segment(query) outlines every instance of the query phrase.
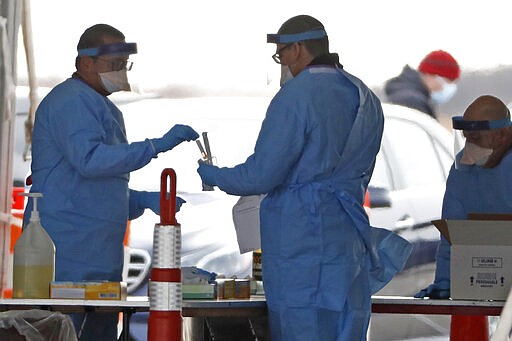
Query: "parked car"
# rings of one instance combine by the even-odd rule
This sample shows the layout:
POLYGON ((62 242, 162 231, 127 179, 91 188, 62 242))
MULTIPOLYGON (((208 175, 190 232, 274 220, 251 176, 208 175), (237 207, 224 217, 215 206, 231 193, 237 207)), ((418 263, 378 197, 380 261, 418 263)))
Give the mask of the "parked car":
MULTIPOLYGON (((378 155, 375 170, 368 190, 370 199, 370 221, 373 226, 388 228, 395 231, 413 243, 414 249, 405 269, 377 294, 389 295, 411 295, 432 282, 435 267, 434 256, 440 235, 429 221, 440 217, 442 200, 446 178, 453 159, 453 139, 450 132, 429 116, 401 106, 383 104, 386 121, 381 149, 378 155)), ((200 153, 195 143, 184 143, 171 151, 161 155, 147 166, 132 173, 130 183, 131 188, 143 190, 159 190, 160 172, 169 166, 177 171, 177 194, 188 201, 177 215, 177 220, 182 226, 182 266, 194 266, 219 274, 241 278, 251 276, 252 254, 240 254, 232 221, 231 210, 238 198, 219 191, 202 191, 201 181, 196 171, 200 153)), ((123 111, 129 140, 136 141, 163 135, 171 125, 179 123, 192 125, 198 132, 207 131, 216 163, 221 166, 232 166, 244 161, 252 152, 270 98, 262 97, 163 99, 133 94, 129 96, 122 93, 113 99, 123 111)), ((127 278, 129 293, 133 295, 147 295, 147 283, 151 266, 153 229, 160 218, 147 209, 143 216, 131 222, 129 243, 130 247, 127 278)), ((404 339, 419 336, 447 334, 449 321, 447 317, 419 315, 410 316, 398 315, 373 315, 369 336, 379 335, 378 340, 404 339)), ((28 112, 27 87, 18 87, 14 159, 14 181, 20 187, 29 169, 29 161, 22 161, 24 124, 28 112)), ((147 315, 138 313, 132 317, 131 330, 137 339, 145 339, 147 315)), ((43 88, 39 92, 41 98, 51 89, 43 88)))
MULTIPOLYGON (((183 198, 187 201, 176 215, 177 221, 181 224, 182 244, 182 251, 181 266, 193 266, 228 277, 244 278, 251 275, 252 261, 252 253, 240 254, 232 221, 231 211, 238 197, 228 195, 217 189, 213 191, 202 191, 201 179, 197 173, 197 162, 202 156, 195 142, 181 144, 169 152, 160 155, 145 167, 132 173, 129 186, 134 189, 158 191, 161 171, 165 168, 173 168, 177 175, 177 195, 183 198)), ((163 135, 175 123, 191 125, 199 133, 208 132, 214 162, 221 166, 232 166, 244 161, 252 152, 270 98, 203 98, 181 99, 154 99, 131 103, 120 107, 123 112, 129 141, 135 141, 163 135)), ((147 209, 143 216, 131 222, 130 240, 131 254, 128 271, 128 283, 129 293, 133 295, 147 295, 147 285, 151 263, 154 224, 159 223, 159 217, 147 209)), ((147 333, 147 313, 137 313, 132 316, 130 327, 131 336, 138 340, 145 340, 147 333)))
MULTIPOLYGON (((428 115, 400 106, 384 104, 385 125, 382 143, 369 189, 371 204, 370 222, 373 226, 384 227, 395 231, 413 244, 413 250, 404 270, 400 273, 385 287, 377 295, 413 296, 416 292, 433 282, 435 267, 435 254, 439 240, 439 233, 430 221, 440 218, 446 179, 453 160, 453 151, 454 141, 451 133, 428 115)), ((445 315, 435 315, 373 314, 369 331, 370 340, 402 340, 419 337, 445 336, 449 335, 450 317, 445 315)))
POLYGON ((371 203, 371 210, 370 221, 375 226, 389 228, 414 243, 415 247, 405 269, 434 261, 430 249, 435 246, 440 236, 430 221, 440 217, 446 179, 453 161, 453 138, 449 131, 432 118, 404 107, 384 104, 386 119, 381 149, 377 157, 376 165, 369 188, 371 203))
MULTIPOLYGON (((28 117, 30 108, 29 91, 29 87, 25 86, 17 86, 16 89, 15 117, 13 155, 13 186, 18 187, 24 187, 25 183, 25 179, 30 169, 30 159, 24 159, 25 143, 25 123, 28 117)), ((44 87, 39 87, 37 92, 39 102, 51 89, 44 87)))
MULTIPOLYGON (((375 226, 388 228, 395 231, 413 243, 414 249, 405 270, 378 294, 411 295, 433 281, 434 255, 440 235, 429 221, 440 218, 442 200, 446 178, 453 159, 452 152, 453 141, 450 132, 429 116, 401 106, 383 104, 386 119, 382 145, 369 189, 370 201, 370 222, 375 226)), ((188 201, 177 215, 182 230, 182 266, 195 266, 215 273, 242 278, 251 275, 251 253, 240 255, 232 222, 231 209, 237 199, 218 190, 202 192, 201 181, 196 171, 200 153, 195 143, 185 143, 155 159, 147 166, 133 173, 130 182, 132 188, 143 190, 159 190, 160 171, 169 166, 177 171, 177 195, 188 201)), ((190 98, 186 99, 151 99, 122 105, 129 140, 134 141, 162 135, 173 123, 189 124, 199 132, 207 131, 217 165, 232 166, 244 161, 252 152, 270 98, 190 98)), ((130 247, 132 247, 128 276, 129 293, 133 295, 147 295, 147 285, 151 264, 153 228, 160 219, 147 209, 144 215, 131 223, 130 247)), ((435 335, 445 333, 446 317, 439 322, 434 318, 426 316, 415 318, 414 323, 397 328, 395 322, 383 324, 378 322, 386 315, 375 315, 369 333, 381 333, 383 328, 398 339, 414 337, 417 333, 408 327, 415 323, 421 325, 415 327, 421 335, 435 335)), ((131 330, 136 339, 145 339, 147 314, 138 314, 132 317, 131 330)))

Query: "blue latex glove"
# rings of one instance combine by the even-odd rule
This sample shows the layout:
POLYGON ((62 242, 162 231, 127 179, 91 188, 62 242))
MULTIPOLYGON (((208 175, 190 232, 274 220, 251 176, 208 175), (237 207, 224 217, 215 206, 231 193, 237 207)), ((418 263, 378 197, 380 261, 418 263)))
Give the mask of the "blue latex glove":
POLYGON ((164 152, 172 149, 179 144, 184 141, 188 141, 195 140, 199 138, 199 134, 192 128, 190 126, 177 124, 170 129, 162 138, 150 139, 155 149, 156 153, 164 152))
MULTIPOLYGON (((152 210, 155 214, 160 215, 160 192, 147 192, 143 191, 138 193, 139 199, 138 197, 139 206, 143 208, 148 208, 152 210)), ((181 208, 182 204, 186 202, 185 200, 177 196, 176 199, 176 212, 179 212, 180 208, 181 208)))
POLYGON ((207 163, 202 160, 198 160, 199 166, 197 170, 204 184, 206 184, 212 186, 216 186, 217 184, 216 178, 219 171, 219 167, 212 165, 207 164, 207 163))
POLYGON ((426 288, 421 290, 413 296, 416 298, 423 298, 427 297, 433 299, 446 299, 450 298, 450 289, 443 288, 438 285, 434 283, 430 285, 426 288))

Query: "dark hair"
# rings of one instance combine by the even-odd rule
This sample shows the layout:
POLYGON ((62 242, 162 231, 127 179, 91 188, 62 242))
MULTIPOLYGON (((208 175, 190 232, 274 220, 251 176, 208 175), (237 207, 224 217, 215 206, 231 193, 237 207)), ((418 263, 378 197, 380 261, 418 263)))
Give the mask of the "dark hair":
MULTIPOLYGON (((97 47, 103 45, 105 37, 111 37, 124 40, 126 38, 122 32, 111 26, 106 24, 96 24, 86 29, 81 36, 77 45, 77 51, 81 49, 97 47)), ((76 56, 75 65, 77 69, 79 63, 80 57, 76 56)))
MULTIPOLYGON (((301 33, 318 29, 324 29, 323 24, 315 18, 308 15, 299 15, 289 19, 284 23, 283 23, 278 32, 278 34, 292 34, 301 33)), ((316 57, 323 54, 329 53, 329 44, 328 37, 324 37, 319 39, 307 40, 301 42, 306 48, 313 57, 316 57)))

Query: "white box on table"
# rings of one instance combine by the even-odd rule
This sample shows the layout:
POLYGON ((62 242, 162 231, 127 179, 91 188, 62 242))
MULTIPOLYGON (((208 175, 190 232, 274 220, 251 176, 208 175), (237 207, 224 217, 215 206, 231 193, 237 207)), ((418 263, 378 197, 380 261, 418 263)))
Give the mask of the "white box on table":
POLYGON ((437 220, 433 222, 446 239, 451 243, 450 273, 451 283, 450 291, 452 299, 483 300, 506 300, 512 284, 512 221, 509 215, 474 214, 469 217, 476 220, 437 220))

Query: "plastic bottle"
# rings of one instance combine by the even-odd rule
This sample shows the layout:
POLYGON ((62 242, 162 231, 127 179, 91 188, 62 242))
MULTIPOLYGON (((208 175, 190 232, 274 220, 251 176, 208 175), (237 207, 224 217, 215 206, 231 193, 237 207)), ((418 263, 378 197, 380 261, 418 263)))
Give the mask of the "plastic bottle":
POLYGON ((39 213, 37 210, 37 198, 42 197, 42 193, 27 193, 22 195, 33 197, 33 210, 28 224, 23 230, 14 247, 13 274, 13 298, 49 298, 49 292, 50 282, 54 280, 55 274, 55 245, 40 223, 39 213))
POLYGON ((261 249, 258 249, 253 251, 252 270, 252 276, 253 280, 258 281, 262 281, 262 266, 261 253, 262 255, 261 249))

